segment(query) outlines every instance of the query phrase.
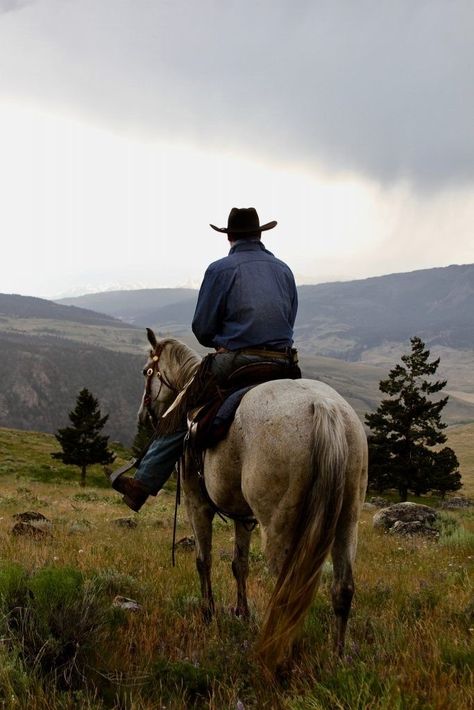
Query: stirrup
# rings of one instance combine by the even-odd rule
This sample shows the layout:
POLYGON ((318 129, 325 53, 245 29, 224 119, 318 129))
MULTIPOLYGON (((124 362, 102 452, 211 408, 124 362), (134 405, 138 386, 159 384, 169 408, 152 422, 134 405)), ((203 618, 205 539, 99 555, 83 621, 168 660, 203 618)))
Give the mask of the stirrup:
POLYGON ((110 473, 107 472, 107 475, 112 486, 114 482, 124 474, 136 466, 137 462, 137 458, 132 458, 130 461, 120 467, 116 470, 110 473))

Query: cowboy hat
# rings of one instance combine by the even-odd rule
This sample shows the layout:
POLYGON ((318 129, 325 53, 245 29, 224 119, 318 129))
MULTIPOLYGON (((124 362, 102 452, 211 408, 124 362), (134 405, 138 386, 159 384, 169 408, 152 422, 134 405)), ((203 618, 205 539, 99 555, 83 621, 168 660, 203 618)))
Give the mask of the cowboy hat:
POLYGON ((244 234, 265 231, 274 228, 277 224, 276 220, 260 226, 257 212, 254 207, 246 208, 237 208, 233 207, 229 214, 227 227, 220 228, 212 224, 209 225, 215 230, 222 233, 244 234))

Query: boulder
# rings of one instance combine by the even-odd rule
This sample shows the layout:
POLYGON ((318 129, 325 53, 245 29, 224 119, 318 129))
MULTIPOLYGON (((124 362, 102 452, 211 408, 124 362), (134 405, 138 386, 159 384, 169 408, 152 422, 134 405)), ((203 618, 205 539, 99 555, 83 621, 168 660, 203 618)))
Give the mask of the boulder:
POLYGON ((394 524, 388 531, 389 534, 394 535, 405 536, 422 535, 437 540, 439 537, 439 532, 435 529, 431 527, 428 527, 418 520, 410 522, 402 522, 401 520, 397 520, 394 524))
POLYGON ((135 612, 141 610, 141 605, 135 600, 123 596, 117 595, 112 602, 112 606, 118 608, 129 611, 133 611, 135 612))
POLYGON ((39 512, 35 511, 24 511, 26 512, 17 513, 12 516, 15 520, 23 522, 41 521, 46 522, 50 522, 46 516, 39 512))
POLYGON ((368 498, 367 502, 375 507, 380 508, 384 508, 386 507, 388 502, 385 498, 377 496, 370 496, 372 497, 368 498))
POLYGON ((12 527, 11 533, 16 536, 28 536, 35 539, 42 539, 51 537, 51 531, 47 528, 51 525, 48 521, 47 526, 39 523, 34 523, 19 521, 12 527))
POLYGON ((136 528, 138 524, 138 521, 134 518, 119 518, 113 520, 112 523, 117 526, 120 527, 132 529, 136 528))
POLYGON ((424 535, 431 538, 438 538, 438 533, 436 526, 439 516, 435 510, 429 506, 408 502, 393 505, 379 510, 373 517, 373 527, 394 534, 407 536, 416 535, 424 535))

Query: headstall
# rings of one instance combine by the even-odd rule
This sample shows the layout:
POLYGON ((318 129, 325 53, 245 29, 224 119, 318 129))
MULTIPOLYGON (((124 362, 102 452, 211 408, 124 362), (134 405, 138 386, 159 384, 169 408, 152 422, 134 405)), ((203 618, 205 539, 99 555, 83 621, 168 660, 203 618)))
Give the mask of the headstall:
POLYGON ((146 380, 144 400, 145 407, 154 427, 156 427, 158 420, 156 413, 153 408, 153 404, 160 395, 163 385, 172 391, 176 396, 178 393, 178 389, 173 385, 159 368, 159 362, 165 343, 163 343, 156 346, 152 356, 150 366, 143 372, 146 376, 146 380), (154 375, 160 380, 160 386, 158 392, 154 398, 152 396, 152 386, 154 375))

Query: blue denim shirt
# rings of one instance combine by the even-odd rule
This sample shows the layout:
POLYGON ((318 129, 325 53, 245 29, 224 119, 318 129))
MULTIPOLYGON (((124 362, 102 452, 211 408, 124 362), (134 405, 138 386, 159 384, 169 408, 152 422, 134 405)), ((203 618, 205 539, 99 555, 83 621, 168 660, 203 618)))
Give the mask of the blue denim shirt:
POLYGON ((193 331, 200 343, 207 347, 224 347, 230 350, 264 345, 270 347, 282 348, 293 344, 293 329, 298 305, 295 281, 290 268, 268 251, 259 240, 238 240, 230 250, 229 255, 211 264, 206 271, 200 290, 192 325, 193 331))

